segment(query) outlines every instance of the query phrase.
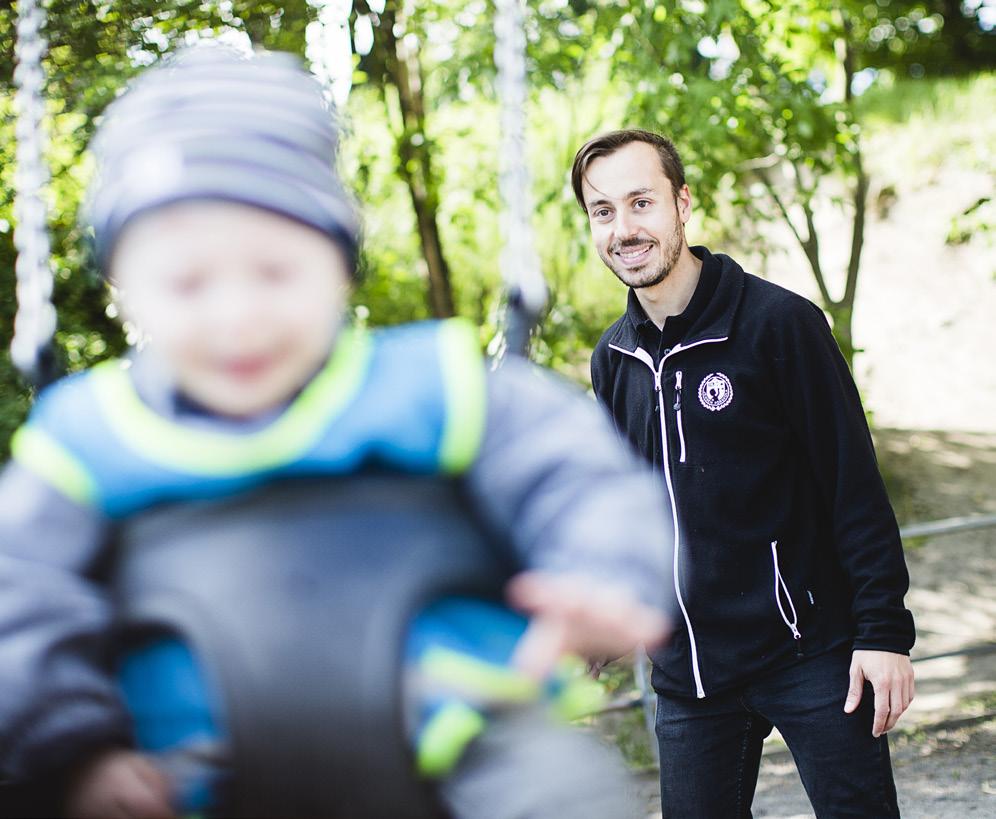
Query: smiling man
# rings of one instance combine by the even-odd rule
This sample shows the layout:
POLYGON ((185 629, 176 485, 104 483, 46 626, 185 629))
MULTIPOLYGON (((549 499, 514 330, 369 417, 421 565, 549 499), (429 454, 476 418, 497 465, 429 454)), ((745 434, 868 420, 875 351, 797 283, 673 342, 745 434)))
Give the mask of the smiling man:
POLYGON ((908 653, 914 641, 913 619, 903 603, 909 580, 896 523, 883 486, 857 390, 820 309, 802 297, 744 272, 732 259, 686 243, 685 229, 693 208, 680 157, 671 141, 647 131, 628 130, 604 134, 584 144, 575 157, 571 180, 600 258, 629 290, 627 310, 605 333, 594 350, 591 366, 593 389, 623 435, 660 472, 674 529, 673 584, 683 621, 668 646, 653 654, 664 817, 749 817, 764 739, 776 726, 789 745, 817 816, 898 817, 886 735, 914 697, 914 681, 908 653))

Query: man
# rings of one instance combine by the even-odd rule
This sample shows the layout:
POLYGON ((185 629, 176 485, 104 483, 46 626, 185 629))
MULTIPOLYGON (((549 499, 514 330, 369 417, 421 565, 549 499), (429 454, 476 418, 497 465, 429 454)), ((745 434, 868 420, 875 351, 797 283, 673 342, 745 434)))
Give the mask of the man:
POLYGON ((908 653, 915 639, 912 618, 903 603, 908 577, 897 526, 880 477, 857 389, 819 308, 797 295, 746 273, 731 258, 687 245, 684 229, 693 207, 680 158, 671 142, 650 132, 629 129, 598 136, 578 150, 571 176, 576 197, 588 216, 594 245, 606 266, 630 289, 626 313, 602 335, 591 363, 593 388, 621 432, 662 474, 675 532, 673 580, 682 619, 670 645, 653 654, 664 817, 749 817, 764 738, 775 725, 787 741, 817 816, 899 816, 886 736, 914 696, 913 674, 908 653))

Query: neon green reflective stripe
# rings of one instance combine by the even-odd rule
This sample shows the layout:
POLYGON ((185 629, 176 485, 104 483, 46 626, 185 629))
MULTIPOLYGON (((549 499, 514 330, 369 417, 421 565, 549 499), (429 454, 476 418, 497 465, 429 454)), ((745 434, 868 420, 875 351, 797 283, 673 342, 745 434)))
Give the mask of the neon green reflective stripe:
POLYGON ((416 756, 417 768, 420 774, 429 777, 439 777, 447 774, 460 758, 467 744, 484 730, 486 723, 482 715, 464 703, 453 702, 440 709, 430 720, 423 730, 419 740, 416 756))
POLYGON ((14 459, 75 502, 87 506, 93 506, 98 494, 95 480, 79 460, 47 433, 30 425, 19 428, 12 439, 11 446, 14 459))
POLYGON ((275 423, 255 433, 235 435, 181 428, 156 414, 141 401, 125 371, 114 361, 94 367, 93 377, 99 380, 97 394, 110 424, 135 451, 158 464, 190 473, 217 476, 236 475, 269 468, 291 460, 312 445, 322 433, 328 422, 354 398, 366 373, 372 350, 371 340, 365 333, 345 327, 327 364, 275 423))
POLYGON ((536 681, 515 670, 495 665, 468 655, 437 646, 427 650, 419 662, 419 668, 428 679, 438 681, 448 688, 461 692, 477 701, 499 701, 505 703, 516 703, 532 701, 538 698, 541 689, 536 681))
POLYGON ((483 436, 486 408, 484 363, 479 349, 476 329, 466 320, 454 319, 444 323, 440 329, 439 338, 444 385, 446 413, 439 458, 440 467, 444 472, 459 473, 466 469, 476 456, 483 436))
POLYGON ((562 719, 572 720, 591 715, 600 710, 605 701, 605 693, 601 685, 593 679, 586 677, 578 677, 568 681, 558 695, 554 704, 555 711, 562 719))

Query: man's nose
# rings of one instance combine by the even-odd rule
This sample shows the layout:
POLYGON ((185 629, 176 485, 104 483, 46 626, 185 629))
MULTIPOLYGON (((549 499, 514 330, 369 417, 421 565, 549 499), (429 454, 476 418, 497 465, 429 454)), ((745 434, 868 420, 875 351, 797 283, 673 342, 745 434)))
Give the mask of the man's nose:
POLYGON ((637 221, 624 211, 618 211, 614 228, 617 239, 624 240, 630 238, 636 234, 638 230, 637 221))

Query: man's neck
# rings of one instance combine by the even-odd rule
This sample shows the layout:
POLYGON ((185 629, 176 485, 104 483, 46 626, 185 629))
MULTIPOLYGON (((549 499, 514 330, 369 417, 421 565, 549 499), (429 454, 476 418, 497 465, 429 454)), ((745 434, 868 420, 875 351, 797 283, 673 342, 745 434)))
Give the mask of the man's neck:
POLYGON ((633 290, 647 317, 661 330, 668 316, 679 315, 686 309, 694 293, 700 277, 702 262, 690 252, 686 245, 676 265, 662 281, 655 285, 633 290))

